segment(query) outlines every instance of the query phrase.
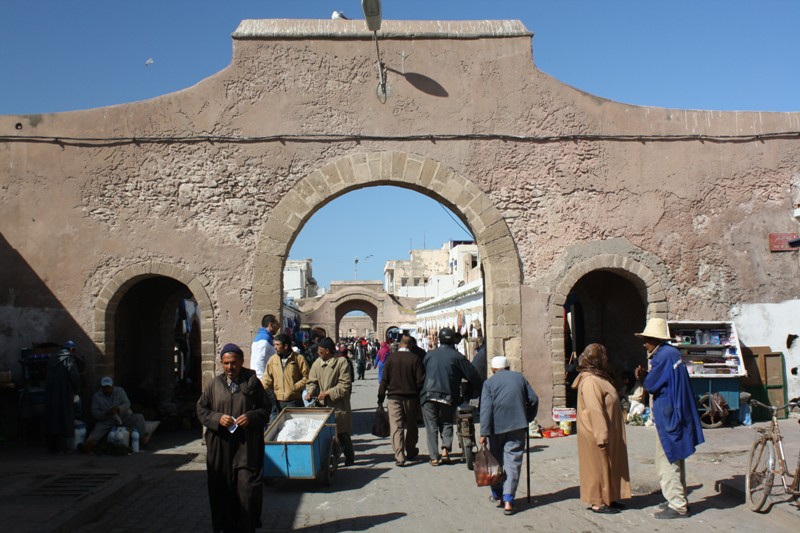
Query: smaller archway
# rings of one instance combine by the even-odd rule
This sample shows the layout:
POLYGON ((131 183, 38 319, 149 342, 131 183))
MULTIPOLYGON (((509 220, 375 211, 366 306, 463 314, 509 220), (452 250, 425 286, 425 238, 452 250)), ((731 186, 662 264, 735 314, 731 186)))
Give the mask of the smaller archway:
MULTIPOLYGON (((342 328, 343 321, 346 317, 357 316, 355 312, 360 312, 367 317, 370 324, 370 331, 377 331, 378 321, 378 307, 373 303, 366 300, 356 299, 348 299, 338 304, 335 308, 335 331, 342 337, 349 337, 348 332, 342 328)), ((353 325, 348 325, 348 331, 353 325)))
POLYGON ((551 302, 553 316, 563 316, 563 326, 552 328, 553 386, 553 405, 574 406, 576 399, 570 383, 575 376, 576 358, 589 343, 598 342, 606 345, 613 371, 619 374, 647 361, 642 346, 633 333, 643 330, 647 317, 667 317, 666 294, 654 273, 643 264, 630 258, 617 255, 600 255, 573 266, 568 272, 557 287, 551 302))
POLYGON ((97 380, 101 375, 109 374, 128 392, 131 401, 147 409, 158 410, 162 418, 174 416, 178 418, 189 412, 185 407, 195 402, 202 389, 203 382, 214 375, 214 330, 210 300, 202 282, 194 275, 177 267, 153 262, 132 265, 118 272, 102 291, 96 305, 95 337, 105 360, 94 365, 92 379, 97 380))
POLYGON ((374 338, 377 324, 373 318, 364 312, 360 311, 350 311, 343 316, 339 326, 339 338, 374 338))

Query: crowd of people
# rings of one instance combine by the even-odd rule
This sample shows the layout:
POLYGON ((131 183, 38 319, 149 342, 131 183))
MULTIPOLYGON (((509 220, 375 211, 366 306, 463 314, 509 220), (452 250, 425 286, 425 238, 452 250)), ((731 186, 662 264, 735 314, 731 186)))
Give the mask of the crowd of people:
MULTIPOLYGON (((461 337, 449 327, 438 332, 438 346, 426 353, 409 334, 383 342, 360 338, 330 339, 322 328, 314 328, 306 345, 281 332, 275 315, 265 315, 251 347, 251 369, 245 367, 244 351, 235 344, 226 344, 219 353, 222 372, 209 383, 197 403, 198 420, 204 425, 207 448, 208 487, 214 531, 251 531, 260 526, 264 445, 267 425, 285 408, 326 407, 334 409, 337 437, 347 467, 355 464, 350 399, 354 380, 364 380, 366 371, 375 368, 379 380, 377 404, 387 403, 390 439, 397 468, 419 459, 419 425, 425 424, 429 466, 436 467, 450 462, 453 446, 455 411, 460 402, 480 398, 480 446, 486 446, 503 468, 503 479, 490 487, 490 499, 508 515, 516 514, 515 495, 518 488, 526 433, 538 407, 538 396, 520 372, 513 371, 507 358, 498 354, 488 361, 483 338, 476 339, 474 356, 471 362, 455 348, 461 337)), ((639 336, 649 359, 648 370, 641 366, 622 374, 620 387, 610 372, 609 355, 603 344, 589 344, 574 364, 571 387, 576 396, 577 440, 581 500, 594 513, 619 514, 631 496, 625 425, 646 420, 657 428, 658 440, 654 461, 665 500, 655 517, 665 519, 688 517, 685 461, 704 440, 693 391, 679 351, 669 344, 670 336, 666 320, 652 318, 639 336)), ((45 433, 50 451, 63 448, 64 439, 72 435, 81 360, 73 343, 67 343, 48 368, 45 419, 45 433)), ((95 423, 83 450, 90 451, 115 425, 136 428, 145 446, 148 438, 143 416, 132 412, 127 393, 106 375, 92 398, 90 411, 95 423)))
MULTIPOLYGON (((207 448, 208 489, 214 530, 250 531, 260 526, 265 429, 284 408, 325 407, 334 409, 337 436, 346 466, 355 465, 352 431, 351 397, 354 380, 364 380, 367 369, 378 370, 378 405, 387 404, 391 444, 397 468, 419 459, 419 424, 425 424, 429 466, 436 467, 451 462, 456 406, 473 398, 480 398, 480 446, 486 446, 503 468, 504 478, 490 487, 490 499, 508 515, 516 514, 515 495, 518 488, 526 433, 538 407, 538 396, 520 372, 513 371, 507 358, 499 354, 487 361, 486 346, 480 338, 471 362, 455 348, 460 336, 448 327, 438 332, 438 346, 427 352, 418 346, 415 338, 407 334, 383 343, 362 338, 330 339, 320 327, 313 330, 307 346, 282 333, 275 315, 265 315, 251 347, 251 368, 245 368, 244 350, 234 344, 226 344, 219 353, 222 372, 208 384, 197 403, 198 420, 204 425, 207 448)), ((667 342, 670 338, 666 320, 653 318, 639 335, 647 352, 649 372, 642 367, 623 374, 620 388, 610 373, 609 355, 603 344, 589 344, 577 360, 572 388, 576 393, 577 437, 581 500, 595 513, 616 514, 625 508, 623 501, 631 497, 625 424, 643 416, 649 399, 649 419, 658 433, 655 463, 665 501, 655 517, 665 519, 689 517, 684 461, 704 439, 688 375, 678 351, 667 342)), ((48 381, 45 426, 51 451, 71 432, 80 361, 72 343, 51 360, 48 381)), ((96 422, 84 449, 90 451, 115 425, 137 429, 145 445, 148 437, 142 416, 132 412, 127 394, 106 375, 92 399, 90 412, 96 422)))
MULTIPOLYGON (((503 468, 504 478, 490 487, 490 499, 508 515, 516 514, 515 497, 519 482, 526 434, 538 408, 538 396, 521 373, 513 371, 507 358, 497 354, 488 365, 485 347, 479 340, 473 361, 469 361, 453 347, 460 339, 454 330, 445 327, 438 333, 439 346, 426 353, 418 347, 414 338, 405 334, 392 343, 353 339, 332 340, 321 330, 312 332, 310 347, 292 347, 292 339, 270 328, 275 318, 268 314, 253 344, 254 363, 262 368, 244 369, 244 353, 237 345, 228 344, 219 352, 223 373, 210 382, 198 403, 198 416, 208 431, 207 470, 214 530, 250 531, 260 526, 261 478, 265 427, 270 419, 270 403, 274 403, 273 416, 282 408, 315 405, 334 409, 338 439, 342 447, 345 467, 355 464, 350 398, 354 379, 363 379, 366 369, 376 367, 379 376, 378 405, 387 402, 392 450, 397 468, 419 458, 419 423, 422 418, 426 432, 429 466, 436 467, 450 462, 453 443, 454 408, 472 395, 480 398, 480 445, 486 446, 503 468)), ((665 501, 655 516, 661 519, 689 517, 684 461, 704 439, 687 372, 678 351, 667 343, 670 338, 666 321, 652 318, 639 335, 648 354, 649 372, 641 367, 624 379, 620 389, 609 372, 609 356, 603 344, 589 344, 577 360, 577 376, 571 386, 576 392, 580 498, 594 513, 615 514, 626 508, 623 501, 631 497, 625 426, 631 412, 639 413, 649 394, 652 417, 658 433, 655 463, 665 501)))

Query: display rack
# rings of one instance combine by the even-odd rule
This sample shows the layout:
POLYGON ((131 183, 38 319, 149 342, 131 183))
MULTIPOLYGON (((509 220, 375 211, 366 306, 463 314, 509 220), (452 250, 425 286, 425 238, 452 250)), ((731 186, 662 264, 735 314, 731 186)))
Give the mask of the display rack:
POLYGON ((720 427, 727 422, 728 416, 717 407, 717 397, 721 397, 729 411, 738 412, 740 401, 740 377, 747 375, 735 323, 726 321, 667 321, 672 339, 671 344, 681 352, 683 361, 690 375, 692 389, 696 397, 701 423, 706 428, 720 427))
POLYGON ((737 330, 733 322, 719 321, 668 321, 669 329, 673 340, 671 344, 681 352, 684 363, 691 377, 716 378, 726 378, 739 377, 747 375, 738 338, 737 330))

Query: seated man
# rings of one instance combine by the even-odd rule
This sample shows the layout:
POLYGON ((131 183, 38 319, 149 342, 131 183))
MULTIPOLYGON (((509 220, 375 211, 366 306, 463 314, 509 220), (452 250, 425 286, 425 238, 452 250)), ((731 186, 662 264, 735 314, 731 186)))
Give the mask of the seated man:
POLYGON ((96 425, 88 437, 84 451, 89 452, 113 427, 118 426, 132 427, 137 429, 139 433, 141 446, 145 446, 149 439, 146 430, 144 417, 140 414, 134 414, 130 408, 130 402, 124 390, 120 387, 115 387, 111 377, 107 376, 100 380, 101 389, 93 395, 91 405, 91 413, 96 421, 96 425))

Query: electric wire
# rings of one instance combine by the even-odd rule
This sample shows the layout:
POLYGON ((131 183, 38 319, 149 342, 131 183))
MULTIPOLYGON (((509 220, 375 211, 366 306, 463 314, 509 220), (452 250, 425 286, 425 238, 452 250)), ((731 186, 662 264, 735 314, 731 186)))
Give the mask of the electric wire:
POLYGON ((786 131, 755 134, 729 135, 682 134, 669 135, 657 134, 650 135, 608 134, 572 134, 541 136, 537 135, 520 135, 500 133, 438 133, 395 135, 306 133, 251 136, 217 135, 90 137, 19 135, 0 135, 0 143, 51 143, 65 146, 94 147, 153 144, 196 144, 205 143, 216 144, 306 143, 352 142, 356 144, 367 141, 417 142, 422 141, 438 142, 442 141, 495 141, 540 144, 591 142, 616 142, 661 143, 679 142, 738 143, 763 142, 774 140, 800 140, 800 131, 786 131))
POLYGON ((474 236, 471 231, 470 231, 454 216, 450 210, 445 207, 442 203, 437 201, 437 203, 448 215, 456 224, 458 226, 468 235, 474 239, 474 236))

